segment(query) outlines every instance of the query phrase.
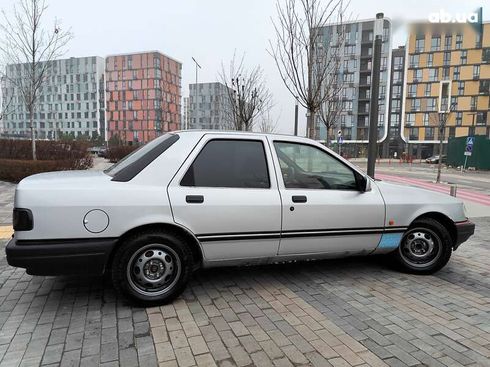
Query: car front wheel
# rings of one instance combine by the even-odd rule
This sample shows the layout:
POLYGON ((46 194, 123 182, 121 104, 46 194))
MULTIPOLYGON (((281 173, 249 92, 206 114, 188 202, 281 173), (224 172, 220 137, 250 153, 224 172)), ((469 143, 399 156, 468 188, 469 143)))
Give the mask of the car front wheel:
POLYGON ((404 235, 397 250, 393 254, 397 262, 404 271, 416 274, 431 274, 439 270, 446 265, 450 258, 452 251, 452 239, 448 230, 439 222, 431 218, 423 218, 417 220, 412 224, 404 235))
POLYGON ((133 236, 124 241, 115 254, 112 269, 112 278, 115 289, 128 298, 141 304, 154 305, 168 303, 178 296, 184 290, 192 269, 192 255, 190 249, 182 239, 177 236, 156 231, 146 231, 133 236))

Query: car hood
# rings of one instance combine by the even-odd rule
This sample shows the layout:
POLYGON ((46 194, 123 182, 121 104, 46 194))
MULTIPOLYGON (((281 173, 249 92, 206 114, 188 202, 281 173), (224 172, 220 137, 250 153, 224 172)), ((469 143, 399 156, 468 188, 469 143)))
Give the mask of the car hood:
POLYGON ((387 182, 385 181, 375 181, 385 199, 393 200, 410 203, 418 202, 423 203, 431 202, 444 203, 451 203, 456 204, 463 203, 461 199, 449 195, 449 188, 447 194, 442 192, 438 192, 422 188, 387 182))
POLYGON ((42 173, 30 176, 21 180, 16 189, 40 189, 47 188, 51 189, 56 188, 64 188, 68 187, 73 188, 87 188, 100 185, 111 180, 110 176, 101 171, 83 170, 76 170, 72 171, 62 171, 42 173))

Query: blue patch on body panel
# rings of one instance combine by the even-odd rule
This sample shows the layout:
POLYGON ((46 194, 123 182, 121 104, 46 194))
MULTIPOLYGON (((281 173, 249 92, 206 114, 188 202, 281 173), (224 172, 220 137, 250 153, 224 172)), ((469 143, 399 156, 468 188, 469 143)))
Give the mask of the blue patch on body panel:
POLYGON ((403 233, 384 233, 381 238, 379 243, 378 246, 379 249, 396 249, 399 245, 403 235, 403 233))

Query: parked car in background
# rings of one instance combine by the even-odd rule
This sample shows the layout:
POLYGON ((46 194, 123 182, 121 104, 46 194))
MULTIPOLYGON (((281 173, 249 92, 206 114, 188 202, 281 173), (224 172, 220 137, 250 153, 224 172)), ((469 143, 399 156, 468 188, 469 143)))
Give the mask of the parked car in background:
MULTIPOLYGON (((429 164, 437 164, 439 163, 440 155, 434 155, 429 157, 424 161, 429 164)), ((445 163, 446 161, 447 156, 446 155, 442 155, 442 163, 445 163)))
POLYGON ((97 153, 97 156, 103 158, 107 158, 107 154, 108 150, 106 147, 100 147, 100 148, 97 153))
POLYGON ((110 273, 116 289, 124 295, 141 303, 158 304, 168 302, 181 293, 193 270, 203 267, 273 263, 284 261, 344 257, 354 255, 389 254, 402 270, 417 274, 431 274, 445 266, 453 252, 474 233, 474 224, 467 219, 461 199, 444 194, 373 180, 355 166, 318 142, 295 136, 230 132, 182 131, 164 135, 143 146, 104 172, 80 171, 38 174, 22 180, 16 188, 13 222, 15 234, 5 249, 9 265, 25 268, 31 275, 92 274, 110 273))

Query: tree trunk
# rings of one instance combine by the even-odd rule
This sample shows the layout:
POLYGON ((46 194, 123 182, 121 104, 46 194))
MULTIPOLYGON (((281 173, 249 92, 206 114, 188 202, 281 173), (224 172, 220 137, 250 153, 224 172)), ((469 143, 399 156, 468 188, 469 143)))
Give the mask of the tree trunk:
POLYGON ((36 147, 34 124, 33 117, 33 111, 31 111, 30 114, 30 122, 31 136, 32 154, 32 158, 33 160, 37 160, 36 147))
POLYGON ((314 140, 316 137, 315 115, 315 112, 313 111, 308 111, 307 122, 307 137, 314 140))

